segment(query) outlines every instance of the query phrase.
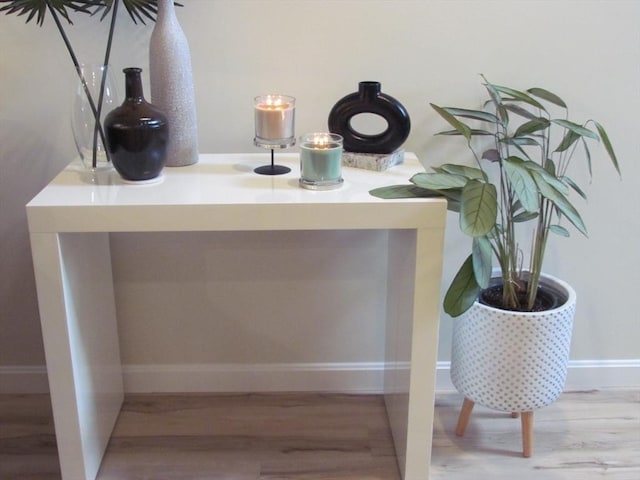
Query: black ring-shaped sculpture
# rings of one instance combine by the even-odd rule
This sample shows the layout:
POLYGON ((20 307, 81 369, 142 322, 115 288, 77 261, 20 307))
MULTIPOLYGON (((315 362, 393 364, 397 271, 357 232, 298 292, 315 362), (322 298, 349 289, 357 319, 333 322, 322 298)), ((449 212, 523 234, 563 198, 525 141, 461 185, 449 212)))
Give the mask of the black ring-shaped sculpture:
POLYGON ((409 114, 402 104, 392 97, 381 92, 381 82, 369 81, 359 82, 359 91, 345 96, 335 104, 330 113, 328 123, 329 131, 344 136, 344 150, 352 152, 382 154, 392 153, 403 144, 410 132, 411 124, 409 114), (377 134, 366 134, 355 131, 351 124, 352 117, 363 113, 371 113, 381 116, 387 123, 387 130, 377 134))

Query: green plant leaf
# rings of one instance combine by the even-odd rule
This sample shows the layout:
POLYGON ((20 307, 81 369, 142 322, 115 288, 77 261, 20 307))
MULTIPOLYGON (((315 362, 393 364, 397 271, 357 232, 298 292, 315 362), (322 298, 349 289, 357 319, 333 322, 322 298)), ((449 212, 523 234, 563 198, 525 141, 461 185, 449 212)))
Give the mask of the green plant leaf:
POLYGON ((547 158, 544 164, 544 170, 548 172, 552 176, 557 178, 556 171, 556 167, 555 163, 552 158, 547 158))
POLYGON ((472 254, 474 275, 477 283, 483 289, 488 287, 491 278, 492 268, 492 249, 491 244, 487 236, 482 236, 480 237, 474 237, 472 243, 472 254))
MULTIPOLYGON (((546 111, 543 105, 536 100, 525 92, 520 91, 507 87, 493 84, 494 89, 501 93, 508 95, 515 100, 523 102, 545 111, 546 111)), ((507 101, 510 99, 503 99, 503 101, 507 101)))
POLYGON ((458 213, 459 215, 461 208, 461 204, 459 200, 457 201, 447 197, 447 201, 448 201, 447 205, 447 209, 452 212, 458 213))
POLYGON ((513 222, 516 223, 520 223, 529 221, 534 219, 538 217, 538 212, 527 212, 525 211, 514 216, 513 218, 513 222))
POLYGON ((492 162, 496 162, 500 161, 501 157, 500 152, 496 149, 489 149, 485 151, 484 151, 481 157, 483 159, 485 159, 492 162))
POLYGON ((450 107, 443 107, 443 109, 452 115, 456 117, 462 117, 487 122, 494 123, 498 123, 499 121, 498 117, 493 114, 492 113, 480 110, 474 110, 458 108, 450 107))
POLYGON ((562 176, 560 179, 561 181, 570 187, 579 195, 584 199, 586 200, 587 198, 586 194, 584 192, 570 177, 566 176, 562 176))
POLYGON ((560 225, 555 224, 549 226, 549 231, 555 234, 557 234, 564 237, 570 237, 570 234, 568 230, 560 225))
MULTIPOLYGON (((470 129, 471 136, 494 136, 494 133, 486 130, 478 129, 470 129)), ((434 135, 453 136, 462 136, 464 135, 457 130, 446 130, 448 131, 439 132, 434 135)))
POLYGON ((577 210, 569 201, 564 194, 557 190, 550 184, 537 171, 532 171, 532 175, 537 184, 541 194, 547 199, 552 202, 565 217, 583 234, 587 237, 587 229, 580 215, 577 210))
POLYGON ((590 178, 592 178, 593 174, 592 167, 592 162, 590 150, 588 145, 584 137, 580 137, 580 141, 582 142, 584 148, 586 160, 587 162, 587 166, 590 178))
POLYGON ((510 103, 503 106, 508 110, 518 115, 531 120, 535 119, 539 117, 517 104, 510 103))
POLYGON ((473 237, 481 236, 485 235, 495 226, 497 214, 497 192, 494 185, 476 180, 469 180, 462 190, 461 203, 460 226, 462 231, 466 234, 473 237))
POLYGON ((560 119, 552 119, 551 122, 566 128, 571 131, 580 136, 585 136, 596 140, 600 140, 597 134, 591 130, 585 127, 575 123, 568 120, 560 119))
POLYGON ((562 152, 568 150, 581 136, 569 129, 564 136, 557 148, 556 146, 555 152, 562 152))
POLYGON ((567 105, 560 97, 545 89, 541 88, 534 87, 527 90, 528 93, 532 95, 552 103, 563 108, 567 109, 567 105))
POLYGON ((470 142, 471 136, 471 129, 465 124, 456 119, 453 115, 448 112, 443 108, 431 103, 431 107, 444 119, 458 132, 463 136, 470 142))
POLYGON ((515 193, 523 208, 528 212, 538 212, 540 206, 539 197, 539 192, 536 184, 529 170, 524 166, 526 162, 516 157, 509 157, 503 161, 503 166, 515 193))
POLYGON ((412 185, 390 185, 392 186, 381 187, 368 191, 372 196, 383 199, 417 198, 440 197, 442 194, 412 185))
POLYGON ((594 120, 594 123, 599 133, 606 150, 610 159, 619 175, 621 174, 618 161, 614 151, 613 147, 607 134, 603 126, 594 120))
POLYGON ((569 191, 568 187, 559 179, 550 173, 545 169, 536 163, 532 161, 527 161, 522 165, 526 168, 533 174, 534 172, 538 174, 543 178, 545 182, 564 195, 568 195, 569 191))
POLYGON ((481 169, 462 165, 452 164, 444 164, 439 167, 443 173, 444 172, 462 176, 468 179, 474 179, 487 180, 487 176, 481 169))
MULTIPOLYGON (((139 20, 143 25, 146 24, 145 20, 155 21, 157 14, 157 0, 96 0, 103 5, 97 10, 104 9, 101 20, 105 18, 113 7, 116 1, 121 1, 127 11, 133 22, 137 24, 139 20)), ((178 2, 174 2, 174 6, 182 7, 183 5, 178 2)))
POLYGON ((522 124, 515 132, 514 137, 523 137, 538 131, 543 130, 549 127, 550 123, 548 119, 542 117, 538 117, 522 124))
POLYGON ((446 173, 439 173, 419 173, 414 175, 410 180, 411 182, 419 187, 430 190, 443 190, 461 188, 467 184, 468 180, 464 176, 446 173))
POLYGON ((523 146, 540 146, 539 142, 532 138, 526 137, 506 137, 500 140, 503 143, 514 145, 523 146))
POLYGON ((49 0, 48 2, 44 0, 0 0, 0 11, 9 14, 17 13, 18 16, 27 15, 26 23, 28 23, 34 18, 36 18, 36 22, 39 26, 43 25, 48 9, 48 4, 53 9, 70 24, 73 24, 69 15, 69 11, 91 14, 91 8, 98 6, 102 3, 102 0, 49 0))
POLYGON ((445 312, 453 317, 457 317, 469 309, 477 299, 481 291, 481 287, 477 283, 474 273, 472 255, 469 255, 455 276, 446 293, 443 304, 445 312))

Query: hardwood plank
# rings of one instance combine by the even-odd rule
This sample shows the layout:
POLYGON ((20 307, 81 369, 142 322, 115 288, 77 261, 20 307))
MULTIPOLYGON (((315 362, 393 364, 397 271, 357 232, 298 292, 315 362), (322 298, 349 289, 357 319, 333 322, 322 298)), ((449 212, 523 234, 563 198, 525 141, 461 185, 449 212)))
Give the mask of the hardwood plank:
POLYGON ((31 395, 0 395, 0 479, 5 480, 60 480, 60 472, 50 398, 48 395, 31 395))
POLYGON ((602 391, 571 392, 563 394, 558 402, 535 412, 534 429, 534 454, 529 458, 522 458, 522 450, 520 420, 512 418, 509 413, 496 412, 476 405, 464 437, 455 436, 454 429, 463 399, 458 394, 437 395, 432 462, 432 475, 435 480, 475 480, 479 478, 512 478, 517 475, 518 480, 587 480, 605 477, 620 480, 640 480, 640 392, 636 390, 602 391))
MULTIPOLYGON (((197 479, 254 480, 399 480, 382 397, 373 395, 289 394, 199 395, 127 395, 97 480, 193 480, 197 479)), ((455 428, 463 397, 454 393, 436 394, 432 480, 476 480, 480 478, 531 480, 593 480, 605 477, 615 480, 640 480, 640 390, 607 390, 565 393, 557 403, 536 412, 534 423, 534 455, 530 458, 522 458, 520 419, 475 405, 464 437, 455 436, 455 428)), ((45 395, 2 395, 0 399, 0 479, 5 480, 58 480, 60 476, 49 397, 45 395)))
MULTIPOLYGON (((186 477, 257 479, 299 478, 303 479, 326 478, 373 478, 383 480, 398 480, 397 469, 382 398, 377 396, 328 395, 316 394, 249 394, 245 395, 141 395, 127 397, 98 479, 124 478, 134 472, 130 467, 127 473, 112 467, 112 458, 118 464, 146 464, 144 474, 138 466, 136 475, 151 474, 149 464, 165 461, 169 454, 173 465, 187 465, 181 458, 206 453, 207 463, 192 461, 190 470, 182 469, 178 478, 186 477)), ((158 468, 154 475, 167 473, 158 468)))

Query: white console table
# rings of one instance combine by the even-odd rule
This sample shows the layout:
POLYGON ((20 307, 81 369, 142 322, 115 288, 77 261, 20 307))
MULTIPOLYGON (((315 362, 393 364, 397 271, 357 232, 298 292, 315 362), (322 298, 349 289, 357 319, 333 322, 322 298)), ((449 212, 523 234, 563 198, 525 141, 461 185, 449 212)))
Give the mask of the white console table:
POLYGON ((372 229, 388 231, 388 283, 385 376, 385 399, 400 469, 406 480, 428 480, 431 451, 441 272, 446 205, 444 199, 379 200, 367 192, 375 187, 406 182, 413 174, 423 170, 414 155, 407 153, 405 163, 382 173, 344 167, 345 184, 339 189, 330 191, 311 191, 298 188, 299 167, 297 154, 278 154, 277 161, 293 168, 290 174, 271 177, 254 174, 253 168, 268 161, 266 154, 202 154, 198 165, 164 169, 162 181, 151 185, 126 185, 114 171, 92 175, 70 165, 27 205, 29 228, 58 448, 63 480, 94 479, 124 398, 109 243, 109 232, 155 232, 293 230, 339 230, 372 229))

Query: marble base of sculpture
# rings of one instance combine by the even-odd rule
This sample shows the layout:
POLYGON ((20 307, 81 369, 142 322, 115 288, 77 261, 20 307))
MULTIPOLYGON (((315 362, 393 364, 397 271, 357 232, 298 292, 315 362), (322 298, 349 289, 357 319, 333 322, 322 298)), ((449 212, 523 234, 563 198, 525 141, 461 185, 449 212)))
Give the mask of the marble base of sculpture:
POLYGON ((404 149, 399 149, 391 153, 385 154, 364 153, 344 151, 342 155, 342 164, 345 166, 377 171, 383 171, 395 165, 402 164, 404 160, 404 149))

